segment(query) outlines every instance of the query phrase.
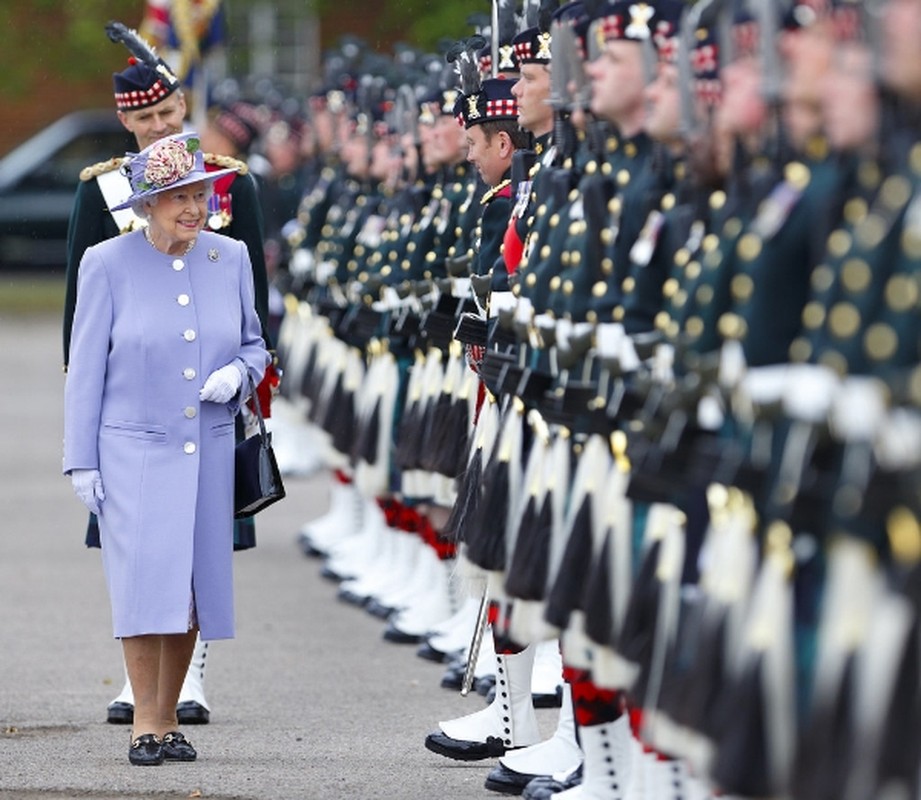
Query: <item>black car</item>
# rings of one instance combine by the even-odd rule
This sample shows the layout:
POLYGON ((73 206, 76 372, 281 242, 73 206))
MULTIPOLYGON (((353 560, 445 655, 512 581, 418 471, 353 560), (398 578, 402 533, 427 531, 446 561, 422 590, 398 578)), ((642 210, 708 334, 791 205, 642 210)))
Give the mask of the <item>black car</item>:
POLYGON ((74 112, 61 118, 27 140, 0 160, 0 270, 35 268, 63 270, 66 260, 66 240, 67 228, 80 171, 85 167, 138 148, 134 138, 120 123, 112 110, 74 112))

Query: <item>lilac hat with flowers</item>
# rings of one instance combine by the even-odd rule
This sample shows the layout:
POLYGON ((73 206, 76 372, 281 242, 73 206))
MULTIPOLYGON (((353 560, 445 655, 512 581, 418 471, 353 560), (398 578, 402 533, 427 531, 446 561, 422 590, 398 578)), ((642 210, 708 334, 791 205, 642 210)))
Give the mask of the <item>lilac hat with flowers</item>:
POLYGON ((198 133, 185 132, 163 138, 150 145, 139 153, 128 153, 121 170, 129 178, 132 194, 124 201, 110 210, 124 209, 164 191, 200 181, 211 181, 237 171, 232 168, 219 169, 207 171, 198 133))

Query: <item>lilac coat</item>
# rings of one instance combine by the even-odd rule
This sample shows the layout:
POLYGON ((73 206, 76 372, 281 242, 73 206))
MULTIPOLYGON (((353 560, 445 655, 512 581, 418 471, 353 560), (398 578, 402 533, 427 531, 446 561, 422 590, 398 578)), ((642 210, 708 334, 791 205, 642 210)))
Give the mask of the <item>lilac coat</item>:
POLYGON ((64 470, 99 468, 105 493, 99 516, 102 553, 116 637, 187 632, 192 588, 202 639, 231 638, 234 634, 232 571, 234 418, 239 406, 199 401, 199 391, 210 372, 235 361, 259 382, 269 360, 254 305, 252 273, 245 245, 228 237, 202 231, 192 252, 178 259, 153 250, 139 230, 88 248, 81 262, 65 398, 64 470))

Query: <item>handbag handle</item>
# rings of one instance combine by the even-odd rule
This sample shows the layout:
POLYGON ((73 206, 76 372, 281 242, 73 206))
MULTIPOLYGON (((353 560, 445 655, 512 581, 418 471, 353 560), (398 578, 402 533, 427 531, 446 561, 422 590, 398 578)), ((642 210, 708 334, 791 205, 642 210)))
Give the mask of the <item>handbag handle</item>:
POLYGON ((252 405, 258 420, 260 436, 263 441, 266 441, 267 435, 263 414, 261 408, 261 404, 257 395, 257 389, 251 373, 247 366, 246 370, 247 382, 250 390, 248 399, 253 399, 252 405))

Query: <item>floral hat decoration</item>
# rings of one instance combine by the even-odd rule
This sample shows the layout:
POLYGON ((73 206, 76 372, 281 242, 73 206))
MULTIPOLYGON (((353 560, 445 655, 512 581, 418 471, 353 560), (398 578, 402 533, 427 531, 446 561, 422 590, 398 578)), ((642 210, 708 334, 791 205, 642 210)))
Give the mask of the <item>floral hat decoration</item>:
POLYGON ((232 168, 219 169, 210 171, 206 170, 203 153, 200 148, 200 139, 197 133, 186 132, 162 138, 138 153, 128 153, 121 170, 129 179, 132 195, 109 210, 124 209, 166 190, 201 181, 211 181, 236 171, 232 168))

